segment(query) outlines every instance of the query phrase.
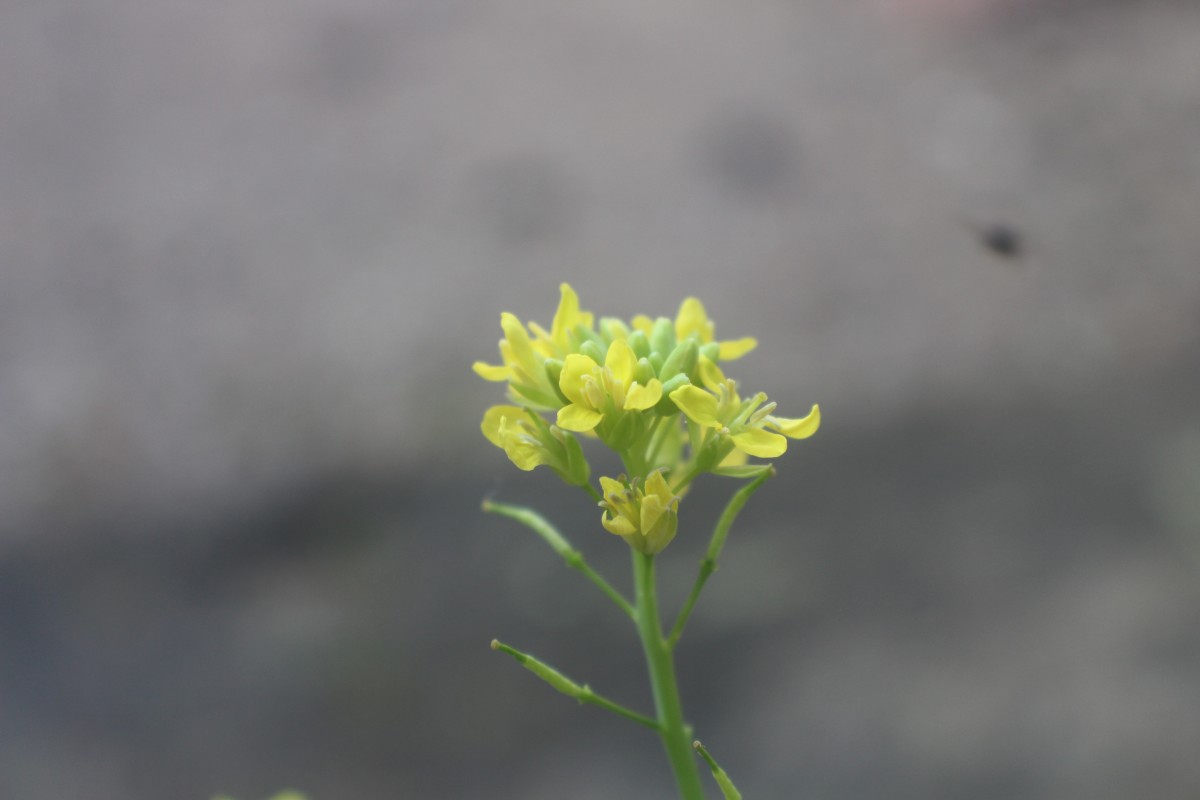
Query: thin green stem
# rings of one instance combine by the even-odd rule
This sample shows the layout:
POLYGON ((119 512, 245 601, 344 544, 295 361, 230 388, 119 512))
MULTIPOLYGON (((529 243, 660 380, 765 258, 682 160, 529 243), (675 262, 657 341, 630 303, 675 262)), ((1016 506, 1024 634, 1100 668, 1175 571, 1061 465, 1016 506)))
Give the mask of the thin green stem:
POLYGON ((596 693, 586 684, 578 684, 548 665, 532 656, 494 639, 491 643, 491 649, 506 653, 555 689, 579 701, 597 706, 656 731, 661 729, 656 721, 616 703, 596 693))
POLYGON ((709 766, 715 780, 722 791, 725 800, 743 800, 740 791, 736 788, 727 774, 719 765, 700 741, 696 740, 692 745, 709 766))
POLYGON ((717 560, 723 548, 734 520, 749 499, 767 479, 775 474, 774 467, 766 466, 759 475, 732 496, 718 521, 710 541, 706 556, 701 562, 697 578, 667 640, 669 648, 673 649, 678 642, 706 581, 717 568, 717 560))
POLYGON ((682 712, 671 649, 663 637, 657 603, 654 566, 654 556, 632 551, 636 592, 638 628, 645 655, 653 693, 660 734, 675 776, 682 800, 704 800, 705 796, 689 741, 689 732, 683 721, 682 712))
POLYGON ((635 608, 622 594, 609 584, 606 580, 587 564, 582 554, 572 546, 559 531, 539 514, 528 508, 485 500, 482 505, 483 511, 508 517, 525 525, 534 531, 562 558, 569 567, 580 572, 606 595, 628 616, 636 621, 637 616, 635 608))
POLYGON ((585 489, 593 499, 600 503, 603 499, 603 497, 599 491, 589 482, 584 484, 583 484, 581 488, 585 489))

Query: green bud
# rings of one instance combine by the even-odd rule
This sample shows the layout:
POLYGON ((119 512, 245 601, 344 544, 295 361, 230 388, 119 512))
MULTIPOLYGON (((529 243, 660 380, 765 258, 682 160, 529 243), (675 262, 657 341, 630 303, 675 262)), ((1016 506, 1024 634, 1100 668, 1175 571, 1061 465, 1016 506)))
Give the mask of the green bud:
POLYGON ((718 362, 720 347, 719 343, 715 342, 710 342, 700 346, 698 353, 714 363, 718 362))
POLYGON ((602 336, 606 339, 610 341, 620 338, 627 338, 629 334, 629 328, 622 320, 612 317, 605 317, 600 319, 599 326, 602 336))
POLYGON ((644 332, 640 330, 636 330, 629 334, 627 341, 634 353, 640 358, 645 358, 650 354, 651 348, 649 340, 644 332))
POLYGON ((689 338, 676 346, 664 363, 659 375, 665 380, 680 374, 691 376, 696 368, 699 356, 699 347, 695 339, 689 338))
POLYGON ((644 386, 648 385, 649 381, 657 377, 655 368, 647 358, 639 358, 635 375, 637 382, 644 386))
POLYGON ((661 370, 664 360, 664 356, 657 352, 651 352, 647 359, 655 370, 657 374, 661 374, 661 370))
POLYGON ((603 365, 605 360, 606 348, 592 339, 582 343, 579 349, 582 354, 587 356, 599 365, 603 365))
POLYGON ((660 317, 655 322, 649 338, 652 351, 663 354, 668 354, 675 348, 676 342, 673 322, 664 317, 660 317))
POLYGON ((682 387, 691 383, 687 375, 679 373, 663 382, 662 397, 655 407, 655 411, 662 416, 669 416, 679 413, 679 409, 669 397, 670 393, 682 387))

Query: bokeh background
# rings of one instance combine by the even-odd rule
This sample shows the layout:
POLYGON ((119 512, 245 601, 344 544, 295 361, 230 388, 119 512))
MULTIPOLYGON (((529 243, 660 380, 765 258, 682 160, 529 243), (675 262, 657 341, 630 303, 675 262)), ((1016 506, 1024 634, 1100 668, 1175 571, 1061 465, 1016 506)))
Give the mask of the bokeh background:
MULTIPOLYGON (((469 372, 475 358, 494 360, 500 310, 548 323, 564 279, 600 314, 671 314, 687 293, 703 297, 724 336, 756 335, 762 344, 736 374, 796 413, 820 401, 826 421, 817 438, 795 445, 742 517, 680 649, 684 704, 699 733, 751 798, 1188 799, 1200 797, 1200 3, 1189 0, 752 0, 734 3, 375 0, 243 2, 6 0, 0 8, 0 797, 17 800, 255 797, 292 785, 320 800, 388 798, 667 798, 673 789, 656 740, 643 730, 557 695, 486 645, 500 635, 629 705, 650 707, 635 638, 622 617, 524 529, 478 511, 484 495, 538 506, 623 587, 628 557, 587 500, 543 473, 521 474, 477 433, 480 413, 501 395, 469 372), (983 242, 995 224, 1019 234, 1020 251, 1008 258, 983 242)), ((701 482, 664 564, 667 608, 676 608, 730 483, 701 482)))

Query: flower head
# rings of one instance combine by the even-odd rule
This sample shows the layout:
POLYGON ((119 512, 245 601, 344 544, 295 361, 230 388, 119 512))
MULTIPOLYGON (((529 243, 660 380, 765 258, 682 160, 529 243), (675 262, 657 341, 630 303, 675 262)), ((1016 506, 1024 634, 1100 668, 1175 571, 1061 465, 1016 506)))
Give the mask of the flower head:
POLYGON ((627 411, 643 411, 657 404, 662 396, 662 383, 653 376, 643 384, 638 381, 638 359, 625 339, 616 339, 609 346, 602 366, 586 354, 571 354, 566 357, 559 381, 559 387, 570 403, 557 411, 557 424, 564 429, 574 431, 589 431, 595 429, 607 415, 618 415, 627 411))
POLYGON ((560 285, 561 299, 549 332, 536 323, 529 323, 529 330, 515 315, 506 312, 501 314, 501 326, 505 336, 499 343, 502 365, 493 365, 478 361, 473 364, 473 370, 487 381, 508 381, 510 399, 550 411, 563 405, 556 389, 556 380, 547 366, 575 351, 584 333, 592 330, 593 314, 580 310, 578 296, 567 283, 560 285))
POLYGON ((621 537, 637 551, 651 555, 659 552, 669 544, 676 534, 680 497, 671 491, 661 470, 654 470, 641 487, 638 478, 628 481, 622 476, 616 480, 606 477, 600 478, 604 498, 600 504, 605 510, 601 521, 605 529, 621 537))
POLYGON ((519 469, 530 471, 541 465, 548 465, 568 483, 576 485, 586 485, 589 477, 589 466, 575 437, 545 422, 540 416, 530 410, 515 406, 498 405, 487 409, 480 427, 486 438, 504 451, 509 458, 519 469))
POLYGON ((714 431, 718 439, 727 436, 736 449, 750 456, 765 458, 779 457, 787 450, 787 438, 802 439, 811 436, 819 428, 820 416, 819 409, 815 404, 807 417, 795 419, 774 416, 775 402, 766 403, 767 395, 761 392, 745 400, 738 395, 736 382, 726 378, 719 368, 709 360, 702 358, 699 370, 706 389, 691 385, 681 387, 670 394, 671 399, 691 422, 699 426, 706 438, 714 431))

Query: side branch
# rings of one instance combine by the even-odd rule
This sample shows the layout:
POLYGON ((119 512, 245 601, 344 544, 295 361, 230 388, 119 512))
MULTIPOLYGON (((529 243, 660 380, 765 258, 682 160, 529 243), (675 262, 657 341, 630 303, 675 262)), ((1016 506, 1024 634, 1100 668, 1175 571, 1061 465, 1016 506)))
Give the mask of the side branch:
POLYGON ((773 466, 768 465, 763 467, 756 477, 733 495, 720 517, 712 535, 705 558, 701 562, 697 578, 667 640, 668 646, 673 649, 678 642, 706 581, 717 568, 717 560, 723 548, 734 520, 749 499, 767 479, 776 474, 773 466))
POLYGON ((483 511, 508 517, 526 525, 541 537, 565 562, 569 567, 582 573, 607 596, 631 619, 636 621, 636 611, 629 601, 600 575, 587 564, 582 554, 571 545, 560 532, 539 514, 528 508, 485 500, 482 505, 483 511))
POLYGON ((693 742, 693 747, 709 766, 712 773, 726 800, 742 800, 742 796, 723 769, 716 762, 699 740, 693 742))
POLYGON ((587 684, 579 685, 556 670, 533 657, 494 639, 491 643, 491 649, 509 654, 519 663, 558 691, 571 697, 582 703, 592 704, 658 732, 661 728, 656 721, 622 706, 596 693, 587 684))

